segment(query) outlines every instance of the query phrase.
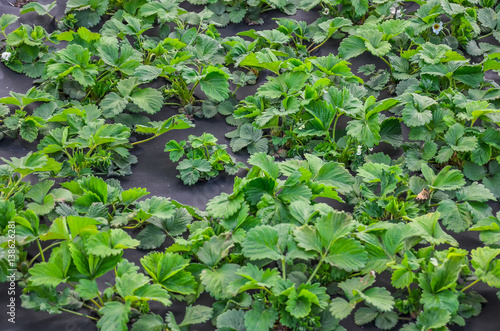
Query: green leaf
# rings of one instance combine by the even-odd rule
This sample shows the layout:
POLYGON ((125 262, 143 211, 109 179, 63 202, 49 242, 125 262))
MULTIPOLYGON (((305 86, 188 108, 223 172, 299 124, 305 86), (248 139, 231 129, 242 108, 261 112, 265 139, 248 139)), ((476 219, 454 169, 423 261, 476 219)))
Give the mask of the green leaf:
POLYGON ((484 80, 484 72, 482 66, 479 65, 475 66, 461 66, 454 71, 452 77, 457 80, 461 82, 470 86, 475 87, 479 86, 484 80))
POLYGON ((50 4, 44 5, 43 5, 36 2, 32 2, 25 5, 24 5, 20 11, 20 14, 24 14, 29 12, 36 11, 38 15, 42 15, 40 16, 46 15, 54 8, 55 8, 57 2, 55 1, 50 4))
POLYGON ((465 127, 458 123, 451 126, 448 130, 444 136, 444 139, 453 150, 458 152, 473 151, 476 147, 477 143, 477 139, 474 137, 469 137, 465 136, 465 127))
POLYGON ((240 208, 244 200, 244 194, 238 194, 235 196, 229 195, 226 193, 221 193, 220 195, 215 197, 208 202, 206 210, 212 217, 217 218, 226 218, 230 217, 236 213, 240 208))
POLYGON ((180 143, 174 140, 170 140, 170 141, 166 143, 164 151, 169 152, 169 156, 170 160, 174 162, 178 162, 183 155, 184 157, 185 152, 184 147, 186 145, 186 141, 181 141, 180 143))
POLYGON ((141 259, 141 263, 146 271, 153 279, 156 283, 160 284, 169 291, 182 294, 191 294, 196 293, 197 284, 193 276, 188 272, 184 270, 189 264, 188 260, 184 259, 179 254, 171 253, 164 253, 164 254, 155 252, 147 255, 141 259))
POLYGON ((0 18, 0 29, 1 27, 2 31, 5 31, 7 27, 18 20, 20 18, 16 15, 10 14, 2 14, 2 15, 0 18))
POLYGON ((242 248, 243 254, 251 260, 263 259, 282 260, 284 257, 278 245, 279 235, 277 230, 270 226, 266 225, 262 225, 252 229, 247 234, 245 240, 242 244, 242 248))
POLYGON ((392 311, 381 313, 376 317, 375 322, 376 327, 382 330, 390 330, 394 328, 397 324, 399 319, 399 317, 397 313, 393 311, 392 311))
POLYGON ((161 246, 165 240, 167 235, 166 232, 156 226, 151 224, 145 228, 137 235, 136 239, 140 241, 140 245, 138 247, 141 249, 155 249, 161 246))
POLYGON ((133 324, 132 329, 132 331, 162 331, 164 330, 166 326, 161 316, 154 314, 145 314, 147 315, 143 315, 133 324))
POLYGON ((372 287, 363 292, 359 292, 359 295, 368 303, 379 309, 380 311, 385 312, 392 310, 394 306, 394 299, 389 291, 383 288, 377 287, 372 287))
POLYGON ((475 273, 480 280, 484 282, 493 287, 500 288, 500 261, 497 257, 500 253, 500 249, 495 249, 488 247, 480 247, 476 249, 471 251, 471 264, 475 269, 475 273))
POLYGON ((303 318, 308 315, 311 311, 311 307, 313 303, 319 303, 318 298, 316 295, 306 289, 302 289, 300 292, 294 291, 289 295, 287 303, 286 309, 290 314, 296 318, 303 318))
POLYGON ((30 198, 36 202, 40 204, 42 204, 44 200, 44 199, 52 187, 55 183, 55 181, 50 180, 46 180, 33 185, 25 196, 25 197, 30 198))
POLYGON ((422 326, 420 327, 425 330, 430 329, 437 329, 446 326, 449 321, 451 317, 450 312, 444 309, 435 308, 433 309, 426 309, 421 313, 417 319, 417 323, 422 326))
POLYGON ((434 213, 431 213, 415 218, 411 224, 411 227, 415 230, 415 234, 417 234, 427 241, 431 244, 440 244, 447 243, 453 246, 458 246, 458 242, 451 236, 444 232, 438 222, 440 215, 439 211, 434 213))
POLYGON ((32 142, 37 138, 38 134, 38 129, 34 120, 25 120, 21 122, 20 130, 20 134, 22 138, 29 142, 32 142))
POLYGON ((330 187, 337 188, 340 193, 346 193, 351 191, 354 183, 354 179, 350 173, 341 164, 334 162, 328 162, 326 163, 316 156, 310 154, 306 154, 305 156, 309 163, 309 167, 313 175, 311 179, 314 183, 323 184, 330 187))
POLYGON ((245 325, 245 321, 244 317, 246 312, 242 310, 231 309, 226 311, 218 316, 216 321, 216 325, 219 330, 228 330, 243 331, 247 331, 245 325))
POLYGON ((353 57, 355 57, 361 54, 367 50, 365 43, 363 39, 357 36, 351 36, 344 38, 340 44, 339 49, 339 56, 347 60, 353 57))
POLYGON ((16 215, 16 206, 13 201, 4 200, 0 200, 0 229, 3 233, 3 229, 7 226, 9 221, 16 215))
POLYGON ((198 258, 201 262, 210 267, 213 267, 218 264, 220 260, 224 258, 229 254, 229 250, 234 246, 234 241, 230 238, 223 234, 212 237, 210 240, 205 242, 202 247, 198 250, 197 255, 198 258))
POLYGON ((278 318, 278 312, 272 307, 267 307, 261 302, 256 302, 251 310, 245 313, 244 319, 245 323, 246 330, 259 330, 266 331, 273 328, 275 322, 278 318))
POLYGON ((126 190, 122 191, 120 195, 121 201, 123 204, 128 205, 149 194, 149 192, 144 188, 133 188, 126 190))
POLYGON ((465 185, 465 181, 463 178, 463 174, 458 170, 450 170, 452 166, 447 166, 442 169, 438 175, 433 179, 431 186, 432 188, 445 191, 446 190, 455 190, 460 188, 465 185))
POLYGON ((208 97, 209 98, 215 101, 221 102, 225 100, 229 97, 229 84, 228 80, 224 74, 220 72, 216 71, 212 71, 205 75, 200 82, 200 86, 203 92, 205 92, 208 97))
POLYGON ((128 331, 127 324, 129 320, 129 315, 131 308, 131 303, 127 300, 124 305, 123 303, 114 301, 110 302, 106 302, 104 306, 98 310, 102 316, 97 323, 97 325, 100 329, 108 331, 128 331))
POLYGON ((180 176, 183 182, 188 185, 193 185, 199 180, 201 173, 206 173, 212 171, 212 165, 207 160, 203 159, 185 159, 178 163, 178 166, 175 168, 180 171, 180 176))
POLYGON ((97 256, 104 257, 121 253, 123 249, 128 248, 132 248, 136 247, 140 245, 139 241, 131 238, 126 232, 120 229, 111 229, 110 232, 101 232, 90 237, 87 242, 86 247, 89 253, 97 256))
POLYGON ((365 14, 368 10, 368 6, 369 4, 368 0, 355 0, 353 1, 352 2, 353 7, 354 5, 356 15, 361 16, 365 14))
POLYGON ((345 318, 350 315, 354 307, 349 302, 342 298, 338 297, 332 300, 330 304, 330 310, 331 314, 340 320, 341 320, 345 318))
POLYGON ((149 216, 153 216, 162 219, 167 219, 175 215, 176 208, 173 203, 169 199, 161 197, 154 196, 154 197, 145 200, 138 203, 138 207, 145 213, 149 216))
POLYGON ((43 262, 35 264, 30 270, 31 277, 29 278, 33 285, 36 286, 44 285, 48 286, 55 287, 61 283, 66 281, 67 278, 64 275, 64 271, 62 270, 62 266, 52 261, 47 262, 43 262))
POLYGON ((457 199, 460 201, 472 201, 485 202, 489 200, 495 200, 495 196, 491 192, 491 191, 481 184, 474 183, 470 185, 465 187, 464 187, 457 192, 457 199))
POLYGON ((179 327, 203 323, 210 319, 212 316, 212 308, 205 306, 199 305, 194 306, 190 306, 186 308, 186 312, 183 321, 179 325, 179 327))
POLYGON ((443 225, 449 230, 453 231, 457 233, 465 231, 472 225, 472 216, 465 204, 459 204, 451 200, 444 200, 439 202, 439 205, 437 209, 438 212, 441 213, 443 225))
POLYGON ((75 289, 79 296, 83 299, 87 300, 91 300, 95 298, 100 295, 96 280, 81 279, 78 284, 77 284, 75 289))
POLYGON ((115 92, 111 92, 104 97, 100 102, 100 106, 103 112, 104 117, 111 118, 119 114, 124 110, 128 103, 128 100, 122 97, 115 92))
POLYGON ((138 89, 133 92, 130 96, 130 100, 140 108, 149 114, 154 114, 160 111, 163 104, 163 96, 161 92, 155 89, 151 88, 147 88, 143 89, 138 89))
POLYGON ((134 300, 149 301, 156 301, 161 303, 167 307, 173 303, 169 299, 170 297, 169 292, 160 285, 158 284, 147 284, 135 290, 133 295, 129 298, 134 300))
POLYGON ((202 282, 206 289, 214 298, 218 300, 223 299, 227 299, 233 297, 233 294, 228 292, 227 289, 228 285, 235 279, 237 270, 241 268, 238 264, 226 263, 221 266, 221 268, 213 270, 207 269, 203 270, 200 277, 202 282))
POLYGON ((29 203, 26 207, 34 212, 38 215, 45 215, 52 211, 55 205, 55 198, 53 194, 50 194, 46 196, 45 197, 41 204, 35 202, 29 203))
POLYGON ((371 308, 366 307, 362 307, 357 310, 354 315, 354 319, 356 324, 361 326, 371 322, 380 314, 375 310, 371 308))
POLYGON ((272 178, 277 179, 280 173, 279 167, 276 163, 273 157, 267 155, 263 153, 255 153, 249 158, 248 163, 254 166, 258 167, 265 173, 272 178))
POLYGON ((363 246, 359 242, 354 239, 350 238, 341 238, 337 240, 330 246, 330 250, 328 256, 325 257, 325 261, 331 264, 331 265, 347 271, 353 271, 361 269, 366 263, 368 259, 368 255, 363 246))
POLYGON ((139 79, 139 81, 143 82, 147 82, 151 81, 155 79, 162 73, 162 69, 148 65, 140 65, 140 66, 136 68, 133 75, 139 79))

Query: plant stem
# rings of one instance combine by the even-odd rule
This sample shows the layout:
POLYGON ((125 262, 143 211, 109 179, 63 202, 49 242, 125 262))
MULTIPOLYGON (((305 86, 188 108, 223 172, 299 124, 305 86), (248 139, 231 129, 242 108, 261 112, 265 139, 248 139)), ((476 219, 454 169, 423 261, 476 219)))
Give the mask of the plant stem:
POLYGON ((96 310, 95 308, 84 303, 82 303, 83 306, 89 309, 93 310, 97 312, 97 308, 96 310))
MULTIPOLYGON (((91 302, 95 305, 97 306, 95 307, 101 308, 101 304, 100 306, 94 299, 90 299, 91 302)), ((102 300, 99 296, 99 298, 102 303, 102 300)))
POLYGON ((77 315, 79 316, 86 317, 93 320, 98 321, 99 321, 99 319, 85 314, 80 313, 63 308, 60 308, 60 310, 77 315))
POLYGON ((488 37, 489 36, 493 34, 493 31, 483 36, 476 38, 476 40, 477 40, 488 37))
POLYGON ((480 282, 480 279, 477 279, 477 280, 473 282, 461 290, 461 292, 463 292, 473 286, 479 282, 480 282))
POLYGON ((380 59, 381 59, 388 65, 391 70, 391 75, 392 77, 393 68, 391 64, 383 57, 381 55, 380 59))
POLYGON ((285 281, 286 279, 286 268, 285 259, 283 259, 281 260, 282 264, 282 276, 285 281))
POLYGON ((161 135, 155 134, 155 135, 149 138, 142 140, 131 143, 132 146, 146 142, 151 140, 161 135))
POLYGON ((313 52, 315 50, 325 44, 330 38, 330 36, 328 37, 322 42, 315 47, 310 50, 309 49, 309 53, 313 52))
POLYGON ((105 305, 103 300, 99 294, 98 297, 98 298, 102 306, 104 306, 105 305))
POLYGON ((40 254, 42 261, 43 262, 45 262, 45 258, 43 252, 43 250, 40 243, 39 239, 37 238, 36 240, 38 248, 39 248, 40 254))
POLYGON ((342 114, 337 110, 337 114, 333 125, 332 137, 331 139, 334 143, 335 139, 335 134, 336 130, 337 122, 339 118, 342 114))
POLYGON ((12 194, 17 187, 20 183, 24 177, 22 174, 19 179, 14 185, 10 191, 8 193, 4 199, 4 200, 8 200, 8 199, 12 194))
POLYGON ((319 262, 315 269, 309 278, 307 282, 308 285, 314 278, 314 277, 319 269, 323 262, 323 257, 322 257, 319 262))
MULTIPOLYGON (((49 249, 50 248, 55 246, 61 244, 61 242, 57 242, 53 243, 42 250, 42 252, 43 252, 49 249)), ((34 262, 41 254, 42 253, 38 253, 38 254, 34 256, 32 260, 29 262, 29 266, 31 266, 34 262)))

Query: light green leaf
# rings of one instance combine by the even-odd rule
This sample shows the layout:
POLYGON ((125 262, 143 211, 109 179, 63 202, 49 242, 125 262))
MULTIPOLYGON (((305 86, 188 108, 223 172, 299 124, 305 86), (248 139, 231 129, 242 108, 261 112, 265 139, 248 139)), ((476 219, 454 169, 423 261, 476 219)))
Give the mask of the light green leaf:
POLYGON ((340 320, 341 320, 345 318, 350 315, 353 309, 354 308, 352 304, 348 302, 345 299, 338 297, 332 300, 330 304, 330 310, 331 314, 340 320))
POLYGON ((215 101, 219 101, 220 102, 226 100, 229 96, 229 84, 228 80, 224 74, 220 72, 216 71, 212 71, 205 75, 200 82, 200 86, 203 92, 205 92, 207 96, 211 99, 215 101))
POLYGON ((163 96, 161 92, 155 89, 151 88, 147 88, 143 89, 138 89, 133 92, 130 96, 130 100, 140 108, 149 114, 154 114, 160 111, 163 104, 163 96))
POLYGON ((101 330, 112 331, 128 331, 127 324, 129 320, 129 316, 131 305, 130 301, 126 301, 125 304, 118 302, 114 301, 110 302, 106 302, 104 306, 98 310, 102 316, 97 323, 97 325, 101 330))
POLYGON ((284 258, 283 254, 278 245, 279 235, 277 230, 270 226, 266 225, 262 225, 251 229, 247 234, 245 240, 242 244, 242 248, 243 254, 251 260, 264 259, 280 260, 284 258))
POLYGON ((449 190, 455 190, 460 188, 465 185, 465 181, 463 178, 463 173, 457 170, 450 170, 452 166, 447 166, 442 169, 438 175, 436 176, 432 182, 431 187, 435 189, 444 190, 442 191, 449 190))
POLYGON ((392 310, 394 306, 394 299, 389 291, 383 288, 379 287, 372 287, 363 292, 359 292, 359 295, 367 302, 377 308, 381 311, 386 312, 392 310))
POLYGON ((266 331, 273 328, 274 324, 278 317, 278 312, 272 307, 265 307, 262 302, 256 302, 251 310, 245 313, 244 319, 245 321, 245 326, 247 330, 257 330, 266 331))
POLYGON ((214 270, 207 269, 203 270, 200 277, 203 284, 208 292, 217 300, 231 298, 234 294, 228 292, 227 289, 228 285, 235 279, 237 270, 241 268, 238 264, 227 263, 223 264, 221 268, 214 270))
POLYGON ((89 253, 97 256, 104 257, 111 255, 115 255, 121 253, 123 249, 128 248, 132 248, 136 247, 140 245, 139 241, 131 238, 126 232, 120 229, 112 229, 108 232, 101 232, 90 237, 87 241, 86 247, 89 253))
POLYGON ((433 309, 426 309, 421 313, 417 319, 417 323, 422 326, 420 327, 425 330, 430 329, 437 329, 441 327, 446 326, 452 316, 448 310, 435 308, 433 309))

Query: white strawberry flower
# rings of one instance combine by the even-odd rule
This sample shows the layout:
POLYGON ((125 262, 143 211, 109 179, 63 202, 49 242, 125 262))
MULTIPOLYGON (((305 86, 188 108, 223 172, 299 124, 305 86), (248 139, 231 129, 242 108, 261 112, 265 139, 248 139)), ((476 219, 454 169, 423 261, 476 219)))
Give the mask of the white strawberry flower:
POLYGON ((360 145, 357 146, 357 151, 356 155, 359 155, 357 156, 361 155, 362 151, 362 146, 360 145))
POLYGON ((433 32, 437 35, 443 30, 443 26, 442 22, 437 23, 433 24, 432 29, 433 32))
POLYGON ((1 55, 2 60, 6 61, 10 61, 9 60, 12 54, 9 52, 3 52, 1 55))

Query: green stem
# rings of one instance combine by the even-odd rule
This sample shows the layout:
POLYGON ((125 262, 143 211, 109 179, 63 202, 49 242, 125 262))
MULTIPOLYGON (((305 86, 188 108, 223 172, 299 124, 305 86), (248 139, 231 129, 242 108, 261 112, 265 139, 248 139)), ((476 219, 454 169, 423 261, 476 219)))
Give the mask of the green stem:
POLYGON ((161 135, 155 134, 155 135, 149 138, 142 140, 131 143, 132 146, 140 144, 151 140, 161 135))
POLYGON ((285 259, 280 260, 282 261, 282 276, 285 281, 286 279, 286 268, 285 259))
POLYGON ((25 177, 24 175, 20 175, 20 176, 19 180, 15 183, 11 190, 9 191, 4 199, 4 200, 8 200, 9 198, 20 183, 24 178, 25 177))
POLYGON ((465 291, 479 282, 480 282, 480 279, 477 279, 477 280, 473 282, 461 290, 461 292, 464 292, 465 291))
POLYGON ((383 57, 381 56, 380 58, 388 65, 391 70, 391 75, 392 77, 393 68, 391 64, 383 57))
POLYGON ((342 114, 337 110, 338 112, 335 119, 333 127, 332 136, 331 140, 334 142, 335 140, 335 134, 336 130, 337 122, 340 116, 342 116, 342 114))
MULTIPOLYGON (((96 307, 101 308, 101 304, 100 306, 94 299, 90 299, 90 300, 96 307)), ((104 306, 104 302, 103 304, 101 297, 100 299, 100 295, 99 298, 103 306, 104 306)))
POLYGON ((100 302, 103 307, 105 305, 103 300, 99 294, 98 296, 99 302, 100 302))
POLYGON ((323 45, 329 40, 331 36, 328 36, 326 39, 315 47, 310 50, 307 51, 310 53, 312 52, 323 45))
POLYGON ((40 243, 39 239, 38 238, 36 239, 37 245, 38 247, 40 252, 40 256, 42 260, 42 262, 45 262, 45 258, 43 252, 43 250, 40 243))
POLYGON ((97 312, 97 308, 96 310, 95 308, 84 303, 82 303, 83 306, 89 309, 93 310, 97 312))
MULTIPOLYGON (((57 242, 53 243, 42 250, 41 252, 43 252, 57 245, 61 244, 61 242, 57 242)), ((42 253, 38 253, 38 254, 34 256, 32 260, 29 262, 29 266, 31 266, 35 261, 41 254, 42 253)))
POLYGON ((476 40, 477 40, 488 37, 489 36, 493 34, 493 31, 483 36, 476 38, 476 40))
POLYGON ((142 221, 138 222, 135 226, 126 226, 122 228, 126 229, 134 229, 142 225, 144 221, 142 221))
POLYGON ((319 262, 315 269, 309 278, 307 282, 308 285, 314 278, 314 277, 318 271, 323 262, 323 257, 322 257, 319 262))
POLYGON ((99 321, 99 319, 85 314, 80 313, 63 308, 60 308, 60 310, 77 315, 79 316, 86 317, 93 320, 98 321, 99 321))

